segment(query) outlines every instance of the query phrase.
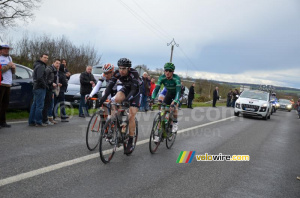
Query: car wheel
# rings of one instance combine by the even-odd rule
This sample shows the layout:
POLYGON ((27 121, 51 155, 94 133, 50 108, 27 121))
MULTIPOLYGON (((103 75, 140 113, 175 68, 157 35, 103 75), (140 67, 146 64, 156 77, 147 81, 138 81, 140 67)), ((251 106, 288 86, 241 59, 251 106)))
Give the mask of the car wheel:
POLYGON ((267 120, 268 118, 267 114, 266 116, 263 117, 263 120, 267 120))
POLYGON ((235 117, 236 116, 239 116, 239 112, 234 112, 235 117))
POLYGON ((271 117, 270 113, 269 116, 266 118, 270 119, 271 117))

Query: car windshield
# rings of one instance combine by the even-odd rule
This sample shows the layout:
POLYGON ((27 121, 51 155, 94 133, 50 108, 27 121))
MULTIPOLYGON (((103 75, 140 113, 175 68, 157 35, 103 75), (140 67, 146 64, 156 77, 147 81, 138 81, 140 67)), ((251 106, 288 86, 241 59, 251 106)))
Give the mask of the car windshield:
POLYGON ((93 67, 92 72, 92 74, 102 74, 103 72, 102 67, 93 67))
POLYGON ((285 99, 279 99, 279 103, 287 104, 291 104, 291 102, 289 100, 285 99))
POLYGON ((240 97, 243 98, 247 98, 254 99, 263 100, 267 101, 268 99, 268 93, 264 92, 256 91, 244 91, 241 95, 240 97))
POLYGON ((74 74, 76 75, 72 75, 69 80, 68 83, 69 84, 73 84, 80 85, 80 83, 79 74, 74 74))

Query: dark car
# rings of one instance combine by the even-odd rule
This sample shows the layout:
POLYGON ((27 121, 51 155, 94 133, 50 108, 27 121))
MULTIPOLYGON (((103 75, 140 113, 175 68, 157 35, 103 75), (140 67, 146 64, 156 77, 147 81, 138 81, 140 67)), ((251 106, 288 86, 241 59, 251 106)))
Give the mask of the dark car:
POLYGON ((13 80, 12 81, 12 85, 10 93, 9 109, 25 109, 29 111, 30 111, 30 109, 33 97, 33 91, 32 93, 33 87, 33 80, 32 76, 33 70, 27 67, 17 64, 16 65, 16 73, 12 75, 13 80))
POLYGON ((284 99, 280 99, 278 100, 279 106, 279 108, 277 109, 282 110, 286 110, 290 112, 291 112, 292 108, 292 104, 290 100, 284 99))
MULTIPOLYGON (((65 95, 65 101, 70 103, 74 106, 79 106, 80 102, 80 96, 81 98, 80 91, 80 73, 76 74, 72 74, 68 82, 68 86, 65 95)), ((96 96, 99 97, 102 93, 104 89, 105 91, 106 82, 104 81, 101 88, 96 96)), ((100 76, 101 75, 94 74, 94 76, 97 82, 100 76)), ((89 104, 90 108, 92 104, 89 104)))

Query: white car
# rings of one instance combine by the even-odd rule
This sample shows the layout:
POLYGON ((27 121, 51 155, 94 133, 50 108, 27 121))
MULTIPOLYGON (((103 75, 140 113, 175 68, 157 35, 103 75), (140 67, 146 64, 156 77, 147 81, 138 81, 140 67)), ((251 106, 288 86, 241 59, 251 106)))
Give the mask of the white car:
POLYGON ((270 100, 270 95, 268 92, 256 90, 245 90, 239 97, 236 101, 235 105, 234 114, 235 116, 239 116, 239 114, 250 116, 257 116, 261 117, 266 120, 270 119, 272 108, 272 104, 270 100))

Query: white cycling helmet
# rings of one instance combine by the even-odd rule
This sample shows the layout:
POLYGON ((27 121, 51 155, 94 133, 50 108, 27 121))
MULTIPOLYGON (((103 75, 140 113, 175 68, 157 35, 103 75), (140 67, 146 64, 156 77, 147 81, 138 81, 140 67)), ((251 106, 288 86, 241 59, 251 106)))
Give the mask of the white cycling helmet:
POLYGON ((102 69, 104 73, 112 71, 113 73, 114 69, 114 65, 113 65, 109 63, 108 63, 104 65, 102 69))

